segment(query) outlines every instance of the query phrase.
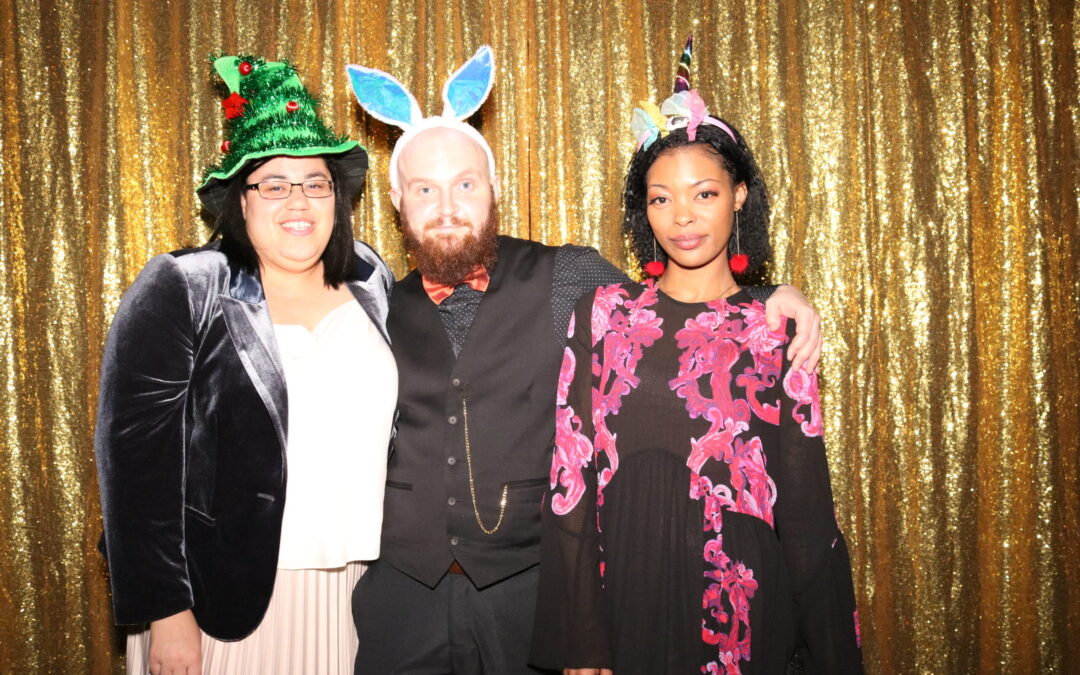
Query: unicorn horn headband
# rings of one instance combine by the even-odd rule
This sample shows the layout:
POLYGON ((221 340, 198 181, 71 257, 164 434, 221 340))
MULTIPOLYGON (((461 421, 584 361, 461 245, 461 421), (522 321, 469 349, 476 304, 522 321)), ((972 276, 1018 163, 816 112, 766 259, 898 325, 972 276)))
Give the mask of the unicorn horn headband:
POLYGON ((692 143, 696 138, 697 128, 702 124, 716 126, 725 131, 732 141, 737 144, 737 140, 731 128, 720 119, 710 116, 703 100, 696 90, 691 88, 689 68, 691 64, 693 35, 690 35, 679 60, 673 94, 663 102, 659 108, 651 101, 643 101, 634 109, 631 124, 631 129, 636 141, 638 150, 648 149, 659 137, 665 137, 675 129, 686 128, 688 138, 692 143))
POLYGON ((463 122, 481 107, 493 87, 494 61, 492 47, 485 45, 479 48, 473 56, 446 80, 442 93, 444 107, 441 115, 424 118, 414 97, 403 84, 391 75, 379 70, 358 65, 348 65, 346 69, 355 95, 362 108, 375 118, 402 129, 403 133, 396 143, 389 162, 390 184, 393 190, 399 190, 397 166, 402 149, 422 131, 434 128, 446 128, 459 131, 475 141, 485 153, 492 178, 496 175, 494 156, 487 141, 476 128, 463 122))

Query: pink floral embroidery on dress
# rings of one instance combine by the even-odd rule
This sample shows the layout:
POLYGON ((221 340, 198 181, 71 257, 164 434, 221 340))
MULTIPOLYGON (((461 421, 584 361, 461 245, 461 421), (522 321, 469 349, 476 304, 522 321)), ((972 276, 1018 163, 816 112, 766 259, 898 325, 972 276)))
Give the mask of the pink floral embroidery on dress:
POLYGON ((800 368, 799 370, 789 369, 784 381, 784 389, 788 396, 796 402, 792 412, 793 419, 800 424, 800 428, 807 437, 814 437, 821 436, 823 431, 817 374, 809 374, 800 368), (809 421, 802 410, 809 405, 809 421))
POLYGON ((780 326, 776 331, 770 330, 767 324, 764 304, 754 303, 739 306, 745 323, 744 336, 747 347, 752 353, 761 354, 772 352, 787 342, 785 330, 787 319, 782 317, 780 326))
POLYGON ((684 401, 691 418, 704 418, 711 426, 700 438, 691 439, 691 450, 687 463, 691 471, 690 497, 704 502, 704 529, 716 536, 706 542, 704 551, 706 587, 703 600, 702 639, 718 648, 718 659, 702 666, 702 673, 740 674, 739 660, 750 660, 749 602, 757 590, 757 582, 742 562, 732 560, 723 550, 723 512, 727 510, 752 515, 774 527, 773 508, 777 496, 775 483, 766 470, 764 452, 759 437, 744 439, 739 435, 749 430, 752 414, 771 424, 779 424, 779 401, 761 402, 757 395, 775 385, 781 371, 784 333, 768 331, 761 303, 733 306, 723 299, 707 304, 710 310, 688 320, 674 336, 680 349, 679 373, 668 385, 684 401), (714 485, 701 471, 709 460, 727 463, 731 484, 714 485), (745 353, 751 354, 753 365, 737 372, 736 365, 745 353), (736 387, 745 391, 746 399, 732 396, 733 372, 736 387), (708 397, 701 391, 707 384, 708 397))
MULTIPOLYGON (((575 356, 570 347, 566 346, 557 388, 556 427, 555 445, 550 477, 550 486, 553 490, 558 483, 567 490, 565 495, 556 493, 552 498, 552 511, 559 515, 564 515, 573 509, 585 492, 585 487, 582 469, 592 460, 593 448, 588 438, 581 432, 582 422, 571 406, 567 404, 567 397, 575 369, 575 356)), ((571 327, 575 320, 571 316, 571 327)))
POLYGON ((597 289, 591 311, 591 346, 595 346, 599 340, 603 338, 608 328, 612 314, 616 308, 622 304, 628 295, 627 291, 618 285, 609 285, 597 289))
POLYGON ((750 660, 751 634, 749 626, 749 602, 759 588, 752 571, 742 563, 731 560, 723 550, 721 539, 706 542, 705 560, 714 568, 705 572, 706 578, 713 581, 703 595, 703 608, 707 610, 715 625, 722 628, 726 626, 726 630, 715 630, 709 627, 703 618, 702 639, 709 644, 716 645, 726 673, 739 673, 738 660, 750 660))
POLYGON ((654 282, 649 280, 638 298, 629 301, 626 288, 615 286, 598 289, 592 315, 594 348, 602 338, 602 359, 594 350, 593 373, 598 385, 592 389, 594 444, 599 469, 597 497, 598 507, 603 505, 603 491, 618 469, 619 461, 615 436, 607 427, 607 415, 618 415, 623 397, 640 384, 640 379, 635 375, 636 368, 643 355, 643 349, 650 346, 663 335, 660 327, 663 322, 650 307, 657 303, 658 297, 654 282), (597 306, 604 308, 605 316, 598 316, 597 306), (607 466, 599 466, 602 454, 607 466), (595 332, 598 327, 605 332, 600 336, 595 332))
MULTIPOLYGON (((635 300, 628 300, 629 295, 626 289, 618 285, 597 288, 591 312, 592 346, 604 339, 602 363, 594 351, 590 372, 599 385, 592 388, 592 413, 594 436, 592 442, 581 432, 582 421, 568 401, 569 390, 577 367, 575 356, 569 346, 565 350, 557 388, 556 431, 555 446, 550 478, 552 490, 559 484, 566 490, 565 494, 555 494, 552 499, 552 511, 559 515, 566 515, 578 504, 585 491, 583 468, 603 454, 606 465, 599 469, 597 499, 598 506, 603 504, 603 489, 610 481, 618 467, 616 439, 606 425, 606 414, 618 414, 622 397, 640 383, 634 372, 645 347, 651 346, 662 334, 660 327, 662 322, 649 307, 657 301, 656 288, 649 284, 643 294, 635 300)), ((573 316, 567 333, 572 337, 575 330, 573 316)))
POLYGON ((770 331, 767 325, 764 307, 758 303, 741 306, 745 327, 745 346, 754 356, 755 368, 736 377, 735 385, 746 390, 747 401, 756 415, 765 422, 775 425, 779 424, 780 408, 779 400, 772 405, 758 401, 758 396, 761 392, 773 387, 780 375, 783 356, 781 347, 786 341, 785 328, 787 319, 784 319, 778 331, 770 331))

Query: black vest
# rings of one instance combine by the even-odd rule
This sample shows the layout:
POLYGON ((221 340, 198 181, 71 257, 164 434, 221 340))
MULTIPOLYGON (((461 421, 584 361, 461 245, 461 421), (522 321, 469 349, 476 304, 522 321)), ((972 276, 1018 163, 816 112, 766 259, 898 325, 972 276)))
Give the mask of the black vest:
POLYGON ((538 563, 541 505, 549 480, 554 433, 554 402, 561 352, 553 329, 552 280, 555 248, 524 240, 500 236, 498 260, 459 357, 455 358, 436 306, 423 290, 420 275, 414 271, 394 287, 390 302, 388 328, 399 372, 399 417, 387 482, 381 559, 433 588, 456 558, 477 587, 481 588, 538 563), (503 521, 494 534, 485 534, 476 521, 470 487, 463 402, 467 402, 472 476, 477 509, 485 527, 492 530, 499 519, 501 497, 505 485, 507 497, 503 521))

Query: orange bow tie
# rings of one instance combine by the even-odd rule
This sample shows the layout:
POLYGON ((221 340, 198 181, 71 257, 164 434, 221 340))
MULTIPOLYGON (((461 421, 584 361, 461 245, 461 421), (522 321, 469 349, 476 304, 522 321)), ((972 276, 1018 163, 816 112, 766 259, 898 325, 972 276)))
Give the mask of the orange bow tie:
MULTIPOLYGON (((455 287, 437 283, 422 277, 422 283, 425 291, 430 298, 436 305, 440 305, 444 300, 452 295, 455 287)), ((473 289, 482 292, 487 290, 490 280, 487 270, 483 266, 478 266, 471 274, 462 281, 473 289)))

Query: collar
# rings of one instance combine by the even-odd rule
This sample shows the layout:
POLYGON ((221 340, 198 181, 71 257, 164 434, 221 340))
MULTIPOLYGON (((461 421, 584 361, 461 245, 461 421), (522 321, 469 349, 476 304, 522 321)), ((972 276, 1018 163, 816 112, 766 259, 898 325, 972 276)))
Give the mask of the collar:
MULTIPOLYGON (((260 304, 264 299, 264 291, 262 286, 260 274, 258 270, 249 271, 232 261, 227 261, 230 272, 228 294, 235 299, 252 304, 260 304)), ((356 253, 356 248, 361 244, 354 244, 354 249, 352 253, 352 270, 345 283, 357 281, 366 282, 375 271, 375 266, 356 253)), ((214 248, 219 248, 215 244, 214 248)))
MULTIPOLYGON (((455 287, 433 282, 422 276, 422 284, 425 291, 429 297, 436 305, 440 305, 444 300, 453 294, 455 287)), ((490 276, 487 270, 481 266, 477 266, 470 275, 461 282, 468 285, 475 290, 482 292, 486 291, 490 282, 490 276)))

